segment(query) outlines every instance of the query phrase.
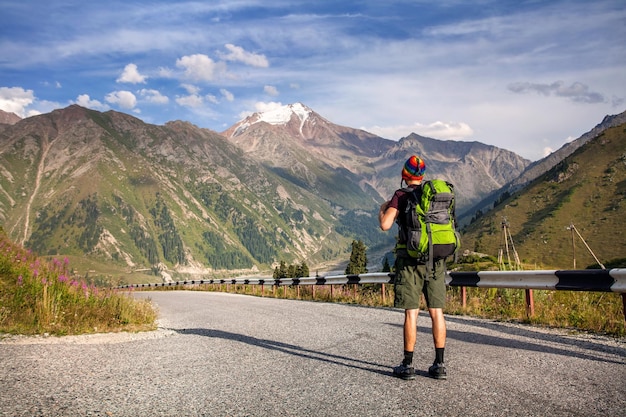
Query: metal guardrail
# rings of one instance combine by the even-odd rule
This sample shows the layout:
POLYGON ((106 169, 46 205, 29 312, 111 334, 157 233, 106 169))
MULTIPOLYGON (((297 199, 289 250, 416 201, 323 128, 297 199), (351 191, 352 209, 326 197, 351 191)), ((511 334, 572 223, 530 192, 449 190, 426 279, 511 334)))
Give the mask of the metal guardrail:
MULTIPOLYGON (((620 293, 622 298, 624 317, 626 321, 626 269, 622 268, 615 269, 553 270, 508 271, 447 272, 445 279, 448 286, 461 287, 463 307, 466 305, 466 287, 525 289, 527 317, 532 317, 534 313, 533 289, 544 290, 559 290, 620 293)), ((260 285, 262 289, 266 286, 278 287, 283 286, 318 285, 331 285, 331 299, 333 285, 383 284, 381 293, 383 298, 383 304, 385 299, 385 284, 392 284, 394 280, 394 273, 368 273, 356 275, 334 275, 322 277, 309 277, 276 279, 272 277, 242 277, 230 279, 206 279, 147 284, 130 284, 116 288, 137 288, 211 284, 260 285)))
MULTIPOLYGON (((450 286, 463 287, 499 288, 522 289, 559 290, 626 293, 626 269, 618 268, 617 269, 559 270, 500 271, 456 272, 447 271, 446 284, 450 286)), ((120 289, 188 285, 213 284, 265 285, 272 286, 323 285, 369 284, 393 284, 394 273, 366 273, 357 275, 335 275, 327 276, 275 279, 271 277, 242 277, 230 279, 204 279, 142 284, 130 284, 116 287, 120 289)))

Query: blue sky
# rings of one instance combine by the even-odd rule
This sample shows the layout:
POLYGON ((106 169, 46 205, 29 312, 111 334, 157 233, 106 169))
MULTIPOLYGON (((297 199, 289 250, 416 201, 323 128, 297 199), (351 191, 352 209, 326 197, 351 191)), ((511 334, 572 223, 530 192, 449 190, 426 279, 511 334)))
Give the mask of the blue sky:
POLYGON ((438 139, 474 140, 511 150, 533 161, 593 128, 606 115, 626 111, 626 5, 623 0, 539 1, 388 0, 296 1, 277 0, 185 1, 86 1, 82 0, 0 1, 0 109, 26 117, 77 103, 100 111, 115 110, 131 114, 156 125, 179 119, 221 132, 252 112, 300 101, 334 123, 364 129, 394 141, 413 132, 438 139))

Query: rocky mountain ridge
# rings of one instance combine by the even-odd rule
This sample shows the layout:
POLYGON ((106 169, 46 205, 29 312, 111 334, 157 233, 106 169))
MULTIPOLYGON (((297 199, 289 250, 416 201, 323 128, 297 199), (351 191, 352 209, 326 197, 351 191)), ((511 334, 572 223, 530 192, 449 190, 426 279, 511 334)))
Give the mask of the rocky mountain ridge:
POLYGON ((20 121, 21 119, 17 114, 0 110, 0 124, 12 125, 20 121))
POLYGON ((428 178, 444 178, 458 185, 458 206, 462 209, 476 203, 484 196, 516 178, 530 162, 509 151, 477 142, 443 141, 412 134, 397 141, 382 138, 365 131, 334 124, 299 102, 279 108, 268 113, 254 113, 221 133, 249 155, 272 167, 279 167, 315 187, 316 171, 310 167, 311 161, 316 168, 320 161, 325 170, 341 170, 363 189, 372 189, 377 198, 387 199, 400 185, 400 171, 405 160, 413 153, 421 155, 426 161, 428 178))

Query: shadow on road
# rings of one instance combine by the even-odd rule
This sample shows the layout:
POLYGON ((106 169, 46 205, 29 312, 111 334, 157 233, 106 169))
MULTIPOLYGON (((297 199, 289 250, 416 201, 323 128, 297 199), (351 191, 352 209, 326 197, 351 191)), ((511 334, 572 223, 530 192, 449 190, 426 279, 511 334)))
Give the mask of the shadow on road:
MULTIPOLYGON (((477 332, 455 330, 448 327, 447 332, 448 339, 458 340, 463 342, 539 352, 559 355, 601 362, 620 364, 624 364, 623 360, 608 359, 608 355, 615 355, 623 358, 625 351, 617 347, 612 347, 584 340, 569 338, 556 334, 550 334, 517 327, 511 327, 501 324, 465 319, 461 317, 452 317, 446 316, 446 321, 450 323, 457 323, 473 327, 479 327, 487 329, 493 332, 502 333, 503 336, 488 335, 477 332), (519 340, 519 337, 536 339, 537 343, 519 340), (563 344, 563 347, 551 346, 543 342, 563 344), (592 352, 584 353, 574 349, 575 346, 592 352)), ((422 332, 430 333, 432 329, 426 313, 419 314, 426 317, 428 324, 420 324, 418 329, 422 332)), ((391 326, 402 327, 402 323, 386 323, 391 326)))
POLYGON ((367 371, 386 376, 393 376, 391 371, 388 366, 380 364, 328 353, 307 349, 303 347, 272 340, 262 339, 241 334, 212 329, 197 328, 193 329, 168 329, 183 335, 195 335, 235 341, 258 347, 281 352, 300 357, 334 364, 367 371))

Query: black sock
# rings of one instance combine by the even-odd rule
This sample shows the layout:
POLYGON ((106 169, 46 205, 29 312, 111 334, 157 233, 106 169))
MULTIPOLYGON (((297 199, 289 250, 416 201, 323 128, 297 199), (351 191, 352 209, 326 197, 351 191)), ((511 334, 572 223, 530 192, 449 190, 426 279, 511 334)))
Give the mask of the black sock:
POLYGON ((404 359, 402 363, 403 365, 408 366, 412 364, 413 356, 413 352, 405 351, 404 352, 404 359))
POLYGON ((436 357, 435 360, 436 363, 444 363, 444 352, 445 348, 435 348, 436 357))

